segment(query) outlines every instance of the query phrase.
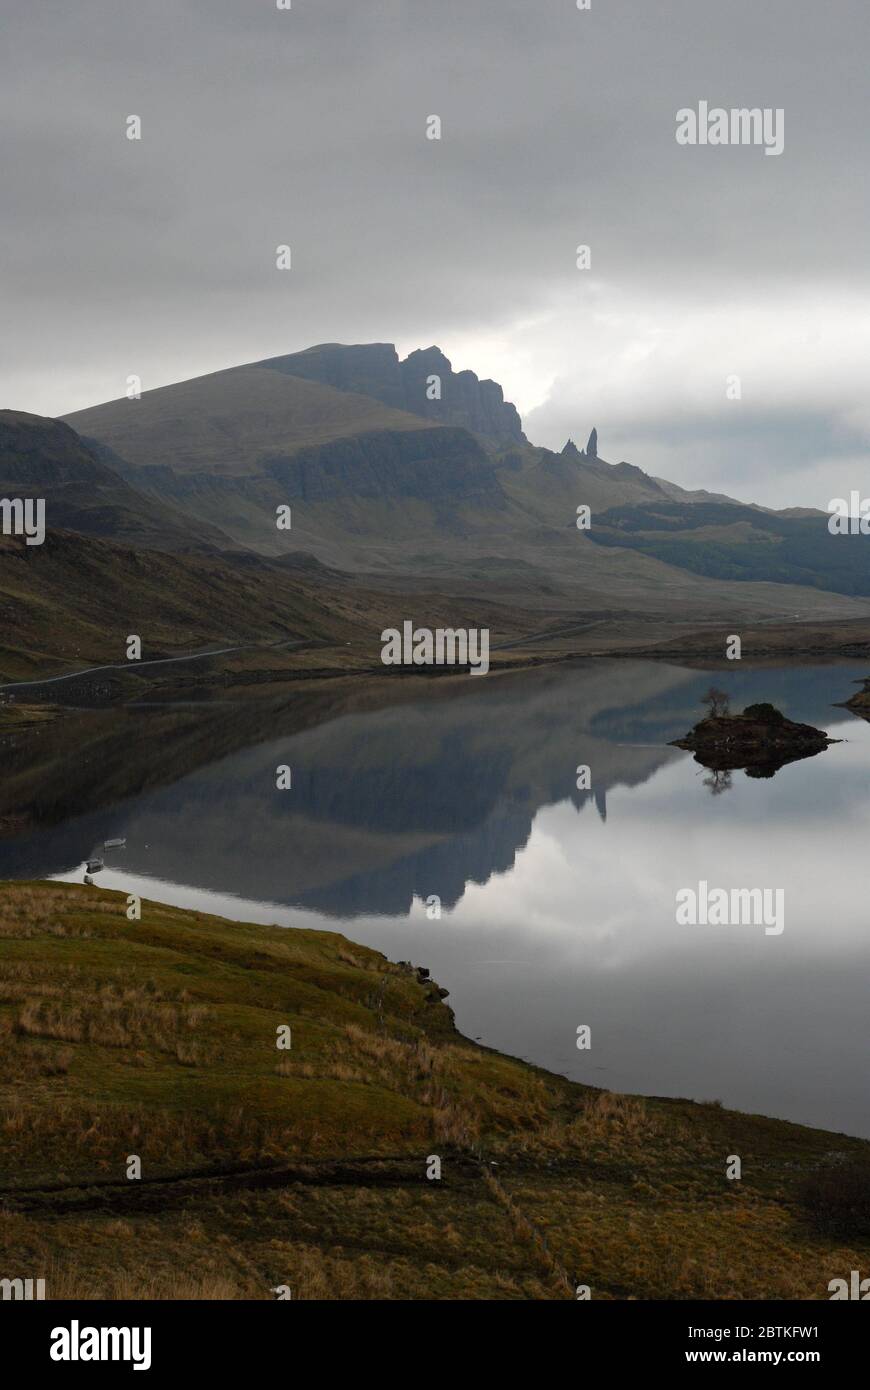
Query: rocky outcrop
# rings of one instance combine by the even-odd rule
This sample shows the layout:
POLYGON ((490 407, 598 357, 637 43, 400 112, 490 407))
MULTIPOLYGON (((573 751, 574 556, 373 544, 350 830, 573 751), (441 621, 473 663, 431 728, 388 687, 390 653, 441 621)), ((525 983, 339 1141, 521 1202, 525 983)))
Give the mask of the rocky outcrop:
POLYGON ((322 344, 297 354, 267 360, 256 365, 319 382, 337 389, 365 394, 391 407, 398 408, 439 423, 463 427, 498 444, 525 443, 520 416, 512 404, 505 401, 502 388, 493 380, 481 380, 470 370, 454 372, 448 358, 435 346, 413 352, 401 362, 393 344, 376 343, 360 345, 322 344))
POLYGON ((438 347, 412 352, 401 364, 406 409, 434 420, 461 426, 500 443, 525 443, 519 414, 513 405, 505 401, 501 386, 491 380, 481 380, 470 370, 454 373, 450 362, 438 347), (436 384, 441 399, 429 399, 436 384))
POLYGON ((589 436, 585 450, 578 450, 572 438, 568 439, 561 451, 561 456, 571 459, 590 461, 598 461, 598 442, 597 429, 593 428, 589 436))

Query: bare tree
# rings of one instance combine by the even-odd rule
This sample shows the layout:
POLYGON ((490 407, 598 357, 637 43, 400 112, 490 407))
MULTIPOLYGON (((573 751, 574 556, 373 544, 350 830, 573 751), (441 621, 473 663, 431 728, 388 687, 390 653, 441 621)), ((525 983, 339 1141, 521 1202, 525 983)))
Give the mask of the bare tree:
POLYGON ((709 707, 709 717, 713 718, 728 715, 729 709, 730 697, 728 693, 712 685, 701 698, 700 704, 709 707))

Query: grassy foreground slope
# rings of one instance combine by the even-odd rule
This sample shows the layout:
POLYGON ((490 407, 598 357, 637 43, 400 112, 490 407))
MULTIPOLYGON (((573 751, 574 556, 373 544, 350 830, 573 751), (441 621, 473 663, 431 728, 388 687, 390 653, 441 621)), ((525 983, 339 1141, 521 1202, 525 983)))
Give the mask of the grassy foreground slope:
POLYGON ((869 1264, 870 1236, 835 1195, 858 1191, 870 1159, 865 1142, 689 1102, 623 1097, 579 1085, 475 1045, 458 1034, 436 987, 412 970, 333 933, 245 925, 143 902, 141 921, 128 921, 123 896, 82 886, 7 883, 0 886, 0 1262, 4 1277, 47 1277, 47 1297, 272 1298, 277 1285, 290 1286, 293 1298, 571 1299, 577 1283, 589 1284, 593 1298, 828 1298, 827 1281, 869 1264), (725 1180, 726 1157, 742 1156, 742 1181, 725 1180), (127 1180, 128 1155, 141 1158, 142 1180, 127 1180), (443 1161, 440 1182, 425 1176, 432 1154, 443 1161), (292 1049, 275 1047, 281 1025, 292 1028, 292 1049))

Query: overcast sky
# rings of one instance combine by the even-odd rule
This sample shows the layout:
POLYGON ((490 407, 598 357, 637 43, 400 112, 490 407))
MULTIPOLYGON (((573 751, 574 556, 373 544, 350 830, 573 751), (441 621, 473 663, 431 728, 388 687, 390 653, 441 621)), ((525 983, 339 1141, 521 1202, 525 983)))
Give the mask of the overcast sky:
POLYGON ((267 0, 0 0, 0 140, 2 147, 0 405, 54 415, 123 395, 128 374, 141 374, 144 389, 325 341, 394 341, 402 352, 437 342, 458 367, 497 378, 522 412, 530 439, 556 448, 598 426, 600 453, 691 486, 706 486, 773 505, 818 505, 857 487, 870 496, 870 290, 868 206, 870 139, 867 98, 868 0, 594 0, 585 12, 572 0, 293 0, 289 12, 267 0), (712 106, 783 108, 785 149, 777 158, 758 146, 680 146, 675 140, 676 112, 705 100, 712 106), (292 247, 292 270, 276 270, 275 247, 292 247), (427 116, 442 118, 442 140, 426 139, 427 116), (591 270, 576 269, 577 245, 591 246, 591 270), (126 139, 127 116, 142 120, 142 140, 126 139), (725 397, 729 376, 740 377, 741 400, 725 397))

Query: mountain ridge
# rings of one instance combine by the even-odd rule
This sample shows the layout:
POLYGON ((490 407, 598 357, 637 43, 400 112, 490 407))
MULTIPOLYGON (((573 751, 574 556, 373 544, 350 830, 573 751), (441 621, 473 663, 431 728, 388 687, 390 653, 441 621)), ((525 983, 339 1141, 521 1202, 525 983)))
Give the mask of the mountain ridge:
POLYGON ((299 353, 263 360, 257 366, 319 381, 337 389, 369 395, 385 404, 445 425, 460 425, 494 443, 526 443, 517 408, 505 401, 501 385, 489 379, 480 379, 471 369, 454 372, 450 361, 438 346, 414 350, 402 361, 392 343, 344 345, 332 343, 316 345, 299 353))
POLYGON ((778 513, 701 490, 689 491, 623 460, 613 465, 600 455, 597 426, 581 451, 569 440, 560 453, 527 442, 519 416, 498 385, 454 369, 438 347, 419 349, 400 359, 393 343, 348 344, 327 343, 200 377, 68 415, 96 457, 141 495, 171 509, 192 533, 223 534, 226 547, 278 560, 302 552, 333 571, 364 577, 367 585, 424 585, 443 594, 471 595, 529 610, 532 631, 543 608, 555 616, 613 611, 678 622, 855 620, 869 614, 870 586, 862 571, 862 551, 828 546, 823 517, 790 508, 778 513), (276 510, 283 506, 293 512, 290 530, 276 529, 276 510), (581 507, 591 509, 590 529, 576 526, 581 507), (442 399, 428 397, 436 378, 442 399))

